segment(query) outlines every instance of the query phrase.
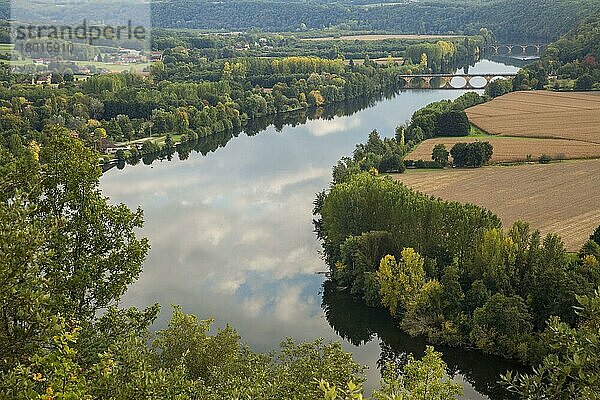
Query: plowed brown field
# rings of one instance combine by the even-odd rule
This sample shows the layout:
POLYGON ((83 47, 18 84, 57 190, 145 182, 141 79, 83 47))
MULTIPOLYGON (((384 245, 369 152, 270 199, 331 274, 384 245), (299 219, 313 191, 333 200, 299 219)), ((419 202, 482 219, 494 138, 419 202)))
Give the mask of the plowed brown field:
POLYGON ((509 228, 515 220, 523 220, 529 222, 533 228, 540 229, 544 234, 551 232, 559 234, 563 238, 568 250, 577 251, 600 222, 600 186, 597 181, 600 174, 600 160, 579 160, 544 165, 536 164, 529 164, 514 166, 493 166, 475 169, 416 170, 401 174, 395 174, 394 178, 399 180, 415 190, 444 199, 477 204, 491 210, 501 217, 505 228, 509 228))
POLYGON ((524 92, 514 92, 497 98, 489 102, 465 110, 472 123, 488 133, 496 135, 542 138, 554 138, 583 141, 600 144, 600 93, 596 92, 581 93, 541 91, 528 91, 524 92))
POLYGON ((600 92, 572 92, 528 91, 510 93, 483 104, 475 106, 466 110, 470 122, 493 136, 429 139, 419 144, 413 152, 405 158, 413 160, 431 160, 431 155, 434 145, 440 143, 445 144, 448 150, 457 142, 471 142, 477 140, 489 141, 494 147, 492 162, 515 162, 527 160, 529 155, 535 161, 544 153, 555 159, 577 159, 600 158, 600 92))

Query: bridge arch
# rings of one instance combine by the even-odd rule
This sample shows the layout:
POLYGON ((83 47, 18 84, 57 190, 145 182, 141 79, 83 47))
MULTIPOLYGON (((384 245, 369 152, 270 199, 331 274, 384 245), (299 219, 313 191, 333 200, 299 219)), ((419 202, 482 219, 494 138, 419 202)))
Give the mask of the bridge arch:
POLYGON ((479 75, 477 76, 473 76, 468 79, 468 83, 471 88, 478 89, 483 89, 492 81, 485 76, 479 75))
POLYGON ((459 89, 468 88, 469 82, 469 81, 466 77, 462 76, 455 76, 450 79, 448 83, 451 89, 459 89))

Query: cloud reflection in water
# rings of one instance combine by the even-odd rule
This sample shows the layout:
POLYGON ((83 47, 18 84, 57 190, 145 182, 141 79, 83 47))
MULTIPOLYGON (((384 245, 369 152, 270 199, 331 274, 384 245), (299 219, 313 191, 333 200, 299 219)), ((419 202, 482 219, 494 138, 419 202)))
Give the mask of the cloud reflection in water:
MULTIPOLYGON (((217 326, 232 325, 255 350, 264 351, 277 347, 280 340, 287 336, 300 340, 310 340, 318 337, 340 340, 325 318, 321 306, 322 276, 315 273, 326 268, 319 254, 320 247, 313 233, 311 210, 315 194, 329 184, 332 167, 340 157, 351 154, 356 143, 364 142, 372 129, 378 129, 383 136, 393 136, 395 127, 407 120, 414 111, 433 101, 460 96, 464 91, 429 91, 407 92, 350 116, 338 117, 326 121, 316 120, 297 127, 285 127, 280 133, 271 128, 253 137, 242 135, 231 140, 226 147, 204 156, 193 152, 187 161, 154 162, 153 168, 144 165, 128 166, 123 170, 111 170, 102 179, 103 192, 114 201, 144 208, 146 223, 141 233, 149 238, 152 246, 141 276, 124 297, 123 305, 143 307, 158 302, 163 305, 162 319, 168 318, 167 306, 180 303, 184 310, 202 318, 215 317, 217 326)), ((380 354, 378 340, 359 347, 345 343, 345 347, 353 352, 358 362, 371 365, 370 380, 377 383, 379 374, 374 367, 380 354)))

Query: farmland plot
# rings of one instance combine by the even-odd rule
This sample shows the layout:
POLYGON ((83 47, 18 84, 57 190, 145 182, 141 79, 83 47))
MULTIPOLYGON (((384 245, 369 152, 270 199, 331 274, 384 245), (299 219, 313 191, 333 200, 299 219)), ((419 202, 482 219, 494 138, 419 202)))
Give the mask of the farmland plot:
POLYGON ((573 140, 600 144, 600 93, 533 91, 514 92, 497 98, 489 102, 467 109, 467 114, 472 124, 491 134, 496 135, 538 138, 549 138, 573 140))
POLYGON ((435 145, 441 143, 445 145, 449 151, 454 144, 461 142, 472 142, 478 140, 490 142, 493 146, 494 150, 491 162, 496 163, 516 162, 532 160, 538 160, 541 155, 549 155, 553 160, 570 159, 600 158, 600 143, 593 143, 560 139, 545 139, 510 137, 489 137, 459 137, 439 138, 429 139, 419 144, 416 149, 406 156, 406 159, 413 160, 431 160, 432 152, 435 145))
POLYGON ((582 160, 556 163, 546 165, 530 164, 515 166, 495 166, 473 169, 416 170, 401 174, 396 174, 392 176, 415 190, 448 200, 472 203, 488 208, 499 216, 507 230, 517 219, 529 222, 533 228, 540 229, 543 234, 552 232, 561 235, 568 250, 577 251, 600 222, 600 186, 597 179, 600 174, 600 160, 582 160))

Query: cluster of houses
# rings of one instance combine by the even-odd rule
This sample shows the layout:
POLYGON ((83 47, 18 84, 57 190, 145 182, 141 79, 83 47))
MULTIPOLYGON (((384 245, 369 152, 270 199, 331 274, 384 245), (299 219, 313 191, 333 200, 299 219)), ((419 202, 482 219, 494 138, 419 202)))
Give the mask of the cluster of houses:
MULTIPOLYGON (((117 65, 128 64, 135 64, 158 61, 162 61, 162 52, 156 51, 147 52, 131 49, 120 48, 117 53, 109 53, 99 54, 94 61, 108 63, 117 65)), ((39 72, 32 74, 31 80, 31 84, 42 85, 47 86, 54 85, 52 77, 52 71, 48 71, 55 68, 51 65, 60 62, 56 59, 38 58, 32 60, 33 64, 39 72)), ((90 66, 78 65, 74 62, 63 61, 69 63, 68 67, 74 72, 73 77, 73 81, 84 81, 94 74, 107 74, 112 72, 108 69, 99 66, 90 68, 90 66)), ((29 68, 23 65, 13 64, 11 67, 13 73, 29 73, 29 68)))
POLYGON ((143 52, 138 50, 132 49, 121 48, 115 53, 111 53, 99 54, 96 61, 108 62, 118 64, 136 64, 148 62, 161 61, 162 59, 162 52, 155 51, 147 52, 143 52))
POLYGON ((116 154, 119 150, 128 151, 135 149, 139 151, 143 148, 143 141, 137 141, 127 144, 114 144, 107 141, 104 146, 100 146, 100 150, 102 154, 112 155, 116 154))
MULTIPOLYGON (((30 81, 31 84, 45 86, 58 86, 58 83, 53 82, 52 77, 54 73, 47 71, 38 73, 31 76, 30 81)), ((73 82, 82 82, 88 79, 92 75, 91 71, 87 68, 83 69, 80 68, 78 73, 73 74, 73 82)), ((97 69, 95 73, 98 74, 109 73, 109 71, 105 69, 97 69)), ((19 72, 18 70, 13 72, 19 72)))
POLYGON ((236 45, 235 50, 241 51, 245 50, 249 50, 251 47, 258 48, 269 49, 273 49, 274 47, 268 43, 268 39, 263 37, 259 39, 252 44, 246 42, 238 43, 236 45))

